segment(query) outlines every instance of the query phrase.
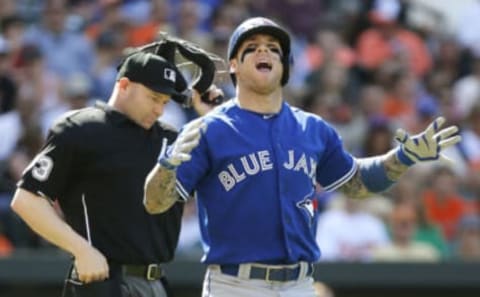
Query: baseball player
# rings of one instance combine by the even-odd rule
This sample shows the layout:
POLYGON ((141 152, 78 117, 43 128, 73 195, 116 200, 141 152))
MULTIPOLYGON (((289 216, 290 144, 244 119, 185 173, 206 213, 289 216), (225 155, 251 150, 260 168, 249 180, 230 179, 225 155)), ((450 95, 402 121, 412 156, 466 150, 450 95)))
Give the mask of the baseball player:
MULTIPOLYGON (((173 128, 157 120, 171 96, 180 96, 177 85, 187 85, 177 67, 162 57, 152 53, 140 51, 131 55, 121 64, 114 89, 108 103, 98 103, 94 106, 70 112, 61 117, 50 130, 45 146, 25 171, 11 204, 13 210, 19 214, 34 231, 72 255, 74 262, 65 283, 63 296, 114 297, 166 297, 168 289, 161 264, 172 260, 178 239, 184 203, 177 203, 166 212, 158 215, 149 215, 142 204, 144 180, 157 159, 161 147, 174 142, 177 134, 173 128), (51 204, 54 199, 58 201, 64 215, 65 221, 55 211, 51 204)), ((181 149, 178 153, 187 153, 197 142, 203 124, 199 121, 193 121, 176 142, 181 149)), ((200 100, 200 94, 194 92, 194 103, 198 110, 206 108, 200 100)))
POLYGON ((269 19, 259 17, 249 19, 238 26, 229 40, 228 54, 231 75, 236 88, 236 97, 213 110, 202 118, 207 127, 202 133, 199 143, 191 152, 180 158, 178 145, 174 145, 159 157, 159 162, 146 180, 146 202, 164 201, 162 207, 150 208, 151 212, 164 211, 167 205, 176 202, 176 196, 161 190, 175 185, 181 199, 188 200, 194 192, 197 199, 204 252, 203 262, 208 265, 203 287, 203 297, 252 296, 315 297, 312 278, 313 264, 320 258, 320 252, 315 240, 318 213, 314 193, 317 182, 327 191, 338 190, 353 198, 367 197, 369 193, 387 190, 413 163, 438 159, 442 150, 460 140, 455 126, 441 130, 442 118, 435 120, 422 134, 411 137, 401 130, 396 133, 400 146, 385 155, 367 159, 356 159, 343 149, 340 137, 330 125, 319 117, 290 106, 282 98, 282 87, 288 82, 291 57, 290 37, 284 29, 269 19), (175 180, 161 180, 156 178, 170 171, 175 180))

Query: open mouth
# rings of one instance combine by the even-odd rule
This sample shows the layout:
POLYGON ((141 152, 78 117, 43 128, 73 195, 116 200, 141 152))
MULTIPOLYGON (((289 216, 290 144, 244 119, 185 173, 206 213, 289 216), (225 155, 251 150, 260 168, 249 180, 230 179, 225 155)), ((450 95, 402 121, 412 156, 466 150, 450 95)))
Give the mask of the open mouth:
POLYGON ((267 62, 260 62, 256 64, 256 69, 262 72, 268 72, 272 70, 272 64, 267 62))

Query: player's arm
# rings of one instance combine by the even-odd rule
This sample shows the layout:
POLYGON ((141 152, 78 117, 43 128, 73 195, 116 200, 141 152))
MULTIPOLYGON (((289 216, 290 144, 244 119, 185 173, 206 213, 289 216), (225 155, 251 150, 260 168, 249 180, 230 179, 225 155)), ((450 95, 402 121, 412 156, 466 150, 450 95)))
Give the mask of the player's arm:
POLYGON ((170 208, 180 197, 176 191, 176 169, 181 163, 191 159, 190 151, 198 145, 201 135, 203 129, 205 129, 205 124, 201 118, 199 118, 185 125, 174 144, 168 148, 164 145, 157 164, 148 175, 145 182, 143 203, 148 213, 155 214, 164 212, 170 208))
POLYGON ((148 213, 155 214, 164 212, 170 208, 179 198, 175 188, 176 182, 176 171, 165 167, 159 164, 157 164, 148 175, 146 179, 144 193, 145 191, 144 202, 144 206, 148 213))
POLYGON ((410 167, 400 162, 396 155, 396 148, 386 154, 381 156, 370 158, 357 159, 357 170, 350 180, 338 189, 348 197, 360 199, 369 197, 373 193, 385 190, 400 178, 405 171, 410 167), (384 175, 381 173, 377 174, 368 169, 375 169, 376 166, 380 171, 384 171, 384 175), (370 189, 366 185, 372 183, 371 179, 376 179, 378 186, 370 185, 370 189), (366 177, 370 181, 364 181, 366 177), (385 178, 387 180, 381 180, 385 178))
POLYGON ((48 199, 34 194, 21 188, 18 188, 11 203, 11 207, 27 224, 30 228, 47 240, 59 247, 72 254, 75 258, 75 262, 78 274, 81 281, 86 283, 107 278, 109 269, 106 259, 101 253, 90 245, 87 240, 76 232, 61 218, 48 199))
POLYGON ((437 160, 440 158, 445 158, 441 153, 442 150, 459 142, 461 138, 457 133, 459 127, 453 126, 443 129, 439 129, 445 122, 445 118, 439 117, 429 125, 425 131, 417 135, 410 137, 404 130, 400 129, 397 132, 395 138, 401 145, 384 155, 371 158, 365 158, 356 160, 357 164, 357 171, 351 179, 338 189, 348 197, 355 198, 363 198, 367 197, 372 193, 381 192, 387 189, 392 185, 414 164, 420 162, 437 160))

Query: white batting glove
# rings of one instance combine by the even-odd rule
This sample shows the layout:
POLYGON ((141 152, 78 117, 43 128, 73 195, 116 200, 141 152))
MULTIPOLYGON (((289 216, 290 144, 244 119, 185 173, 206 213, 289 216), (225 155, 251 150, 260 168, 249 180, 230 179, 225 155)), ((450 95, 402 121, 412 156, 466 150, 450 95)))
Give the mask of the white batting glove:
POLYGON ((183 162, 190 160, 191 158, 190 152, 198 145, 201 136, 202 130, 206 129, 206 125, 201 118, 199 118, 193 121, 192 121, 184 126, 183 129, 173 144, 167 148, 165 142, 162 148, 158 161, 162 167, 172 170, 175 169, 183 162))
POLYGON ((440 153, 442 150, 461 141, 461 136, 455 135, 458 131, 458 126, 453 126, 440 130, 440 127, 447 121, 442 117, 438 117, 421 133, 410 137, 404 129, 398 129, 394 138, 401 144, 397 152, 397 157, 402 163, 408 166, 418 162, 437 160, 440 158, 448 159, 440 153))

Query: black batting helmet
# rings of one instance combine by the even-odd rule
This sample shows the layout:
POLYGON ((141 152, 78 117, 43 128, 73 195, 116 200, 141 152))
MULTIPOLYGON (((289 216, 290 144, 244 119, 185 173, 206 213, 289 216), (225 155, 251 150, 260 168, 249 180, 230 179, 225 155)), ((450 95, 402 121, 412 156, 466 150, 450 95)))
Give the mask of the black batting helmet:
MULTIPOLYGON (((290 37, 287 31, 271 20, 263 17, 253 17, 255 18, 250 18, 240 24, 233 33, 229 41, 228 48, 228 59, 231 60, 236 55, 239 48, 243 41, 244 41, 249 37, 255 34, 261 33, 273 36, 278 39, 283 53, 282 62, 284 69, 281 81, 282 86, 288 82, 289 74, 289 68, 293 61, 291 54, 291 44, 290 37)), ((231 73, 231 78, 235 85, 236 82, 235 75, 231 73)))

